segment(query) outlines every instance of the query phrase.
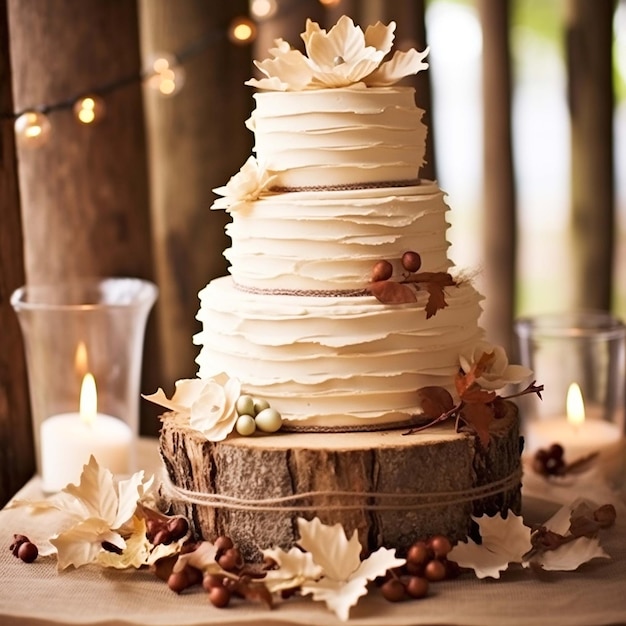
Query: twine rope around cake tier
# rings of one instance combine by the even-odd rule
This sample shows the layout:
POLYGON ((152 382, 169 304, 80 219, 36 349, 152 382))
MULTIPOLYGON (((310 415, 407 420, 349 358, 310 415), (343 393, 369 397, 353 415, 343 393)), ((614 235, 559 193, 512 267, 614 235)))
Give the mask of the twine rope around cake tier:
POLYGON ((496 495, 519 486, 523 470, 518 468, 506 477, 486 484, 462 490, 420 493, 403 493, 336 491, 310 491, 286 496, 251 500, 226 495, 203 493, 179 487, 172 482, 167 473, 163 472, 161 489, 166 498, 187 504, 232 510, 273 512, 338 511, 363 510, 372 511, 414 511, 466 503, 496 495), (307 500, 323 500, 318 504, 297 504, 307 500), (330 498, 341 499, 336 503, 323 502, 330 498), (346 504, 345 500, 357 500, 346 504), (395 502, 383 503, 390 500, 395 502))
POLYGON ((412 179, 366 182, 346 184, 326 185, 290 186, 272 186, 268 191, 282 193, 301 192, 338 191, 345 191, 365 189, 370 189, 421 186, 421 179, 412 179))
POLYGON ((349 289, 343 290, 339 289, 333 290, 301 289, 268 288, 254 287, 241 285, 233 281, 236 289, 243 292, 260 295, 298 296, 311 297, 361 297, 371 295, 368 289, 349 289))

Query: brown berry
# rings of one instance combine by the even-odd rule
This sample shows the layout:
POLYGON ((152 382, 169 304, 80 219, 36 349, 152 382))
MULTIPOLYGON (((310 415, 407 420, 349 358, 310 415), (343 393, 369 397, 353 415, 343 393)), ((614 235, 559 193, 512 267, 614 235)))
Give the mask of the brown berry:
POLYGON ((13 534, 13 541, 9 547, 9 550, 11 550, 14 556, 18 557, 18 552, 19 548, 22 544, 26 542, 31 542, 27 536, 20 534, 13 534))
POLYGON ((204 589, 208 592, 214 587, 224 587, 224 580, 223 576, 218 575, 214 574, 205 574, 203 578, 202 585, 204 589))
POLYGON ((405 565, 405 569, 407 573, 413 576, 417 576, 422 577, 424 574, 424 570, 425 564, 421 563, 417 564, 411 561, 407 560, 405 565))
POLYGON ((153 545, 157 546, 162 544, 167 545, 171 544, 173 540, 172 534, 166 528, 162 528, 156 532, 152 540, 153 545))
POLYGON ((411 598, 418 599, 425 597, 428 593, 429 586, 429 582, 426 578, 422 577, 415 576, 411 576, 406 583, 406 591, 411 598))
POLYGON ((446 572, 445 579, 453 579, 458 577, 461 573, 461 567, 456 562, 445 559, 444 564, 446 572))
POLYGON ((169 521, 167 525, 167 529, 171 534, 173 540, 175 541, 184 537, 188 533, 189 529, 189 523, 185 518, 181 517, 176 517, 169 521))
POLYGON ((421 257, 417 252, 413 251, 408 251, 403 254, 401 261, 402 265, 407 271, 412 272, 416 272, 420 269, 421 265, 421 257))
POLYGON ((226 551, 234 546, 232 539, 226 536, 222 535, 216 538, 214 545, 217 551, 220 552, 226 551))
POLYGON ((405 587, 401 580, 394 578, 389 578, 381 587, 381 593, 385 599, 391 602, 398 602, 406 599, 407 595, 405 587))
POLYGON ((452 549, 452 545, 449 539, 444 535, 435 535, 429 539, 428 544, 436 558, 441 558, 446 557, 451 550, 452 549))
POLYGON ((425 541, 418 541, 411 545, 407 553, 407 561, 415 565, 423 565, 432 557, 429 547, 425 541))
POLYGON ((390 279, 393 273, 393 266, 389 261, 385 260, 379 260, 374 266, 372 270, 371 277, 372 282, 384 281, 390 279))
POLYGON ((209 599, 212 604, 217 608, 223 608, 227 607, 230 601, 231 595, 230 591, 223 586, 217 586, 211 588, 208 593, 209 599))
POLYGON ((424 575, 429 581, 433 582, 437 582, 445 579, 446 575, 446 570, 445 566, 441 560, 434 559, 427 563, 424 569, 424 575))
POLYGON ((38 549, 36 545, 29 541, 24 541, 26 542, 21 543, 17 551, 17 556, 23 561, 27 563, 31 563, 37 558, 38 554, 38 549))
POLYGON ((167 584, 171 590, 177 593, 180 593, 191 585, 190 579, 186 567, 182 570, 177 572, 172 572, 168 578, 167 584))
POLYGON ((234 547, 228 549, 219 557, 218 562, 223 569, 227 571, 235 571, 243 565, 243 561, 240 553, 238 549, 234 547))
POLYGON ((553 443, 548 450, 549 456, 555 459, 562 459, 564 455, 564 450, 563 446, 557 443, 553 443))

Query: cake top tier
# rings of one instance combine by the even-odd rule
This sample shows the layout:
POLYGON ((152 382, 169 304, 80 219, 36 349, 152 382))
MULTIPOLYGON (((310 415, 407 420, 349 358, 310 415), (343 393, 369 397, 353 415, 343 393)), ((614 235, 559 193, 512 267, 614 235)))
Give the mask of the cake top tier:
POLYGON ((403 78, 428 68, 428 64, 423 61, 428 53, 428 48, 422 52, 412 49, 405 51, 396 50, 389 60, 383 60, 391 52, 396 24, 392 21, 387 25, 378 22, 364 31, 347 16, 342 16, 328 32, 310 19, 306 23, 306 29, 301 35, 305 45, 306 54, 294 49, 284 39, 275 39, 275 47, 269 50, 271 57, 263 61, 255 61, 256 67, 264 74, 265 78, 248 80, 246 84, 265 90, 278 91, 297 91, 351 87, 389 87, 403 78))

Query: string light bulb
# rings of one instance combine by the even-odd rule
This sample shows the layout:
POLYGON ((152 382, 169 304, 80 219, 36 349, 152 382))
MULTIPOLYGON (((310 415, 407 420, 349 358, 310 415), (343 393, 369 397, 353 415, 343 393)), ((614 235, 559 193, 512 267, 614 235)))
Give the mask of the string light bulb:
POLYGON ((333 6, 337 5, 342 1, 340 0, 319 0, 320 3, 325 6, 333 6))
POLYGON ((147 87, 163 96, 172 96, 178 93, 182 89, 185 79, 185 71, 183 67, 174 56, 168 53, 155 53, 148 58, 145 65, 144 73, 146 76, 145 83, 147 87))
POLYGON ((241 16, 234 19, 231 22, 228 29, 228 37, 231 42, 238 45, 246 45, 252 42, 256 38, 257 30, 256 26, 253 21, 246 17, 241 16))
POLYGON ((90 95, 79 98, 75 103, 73 107, 74 114, 79 122, 86 125, 92 124, 100 121, 103 117, 105 113, 105 105, 103 100, 101 97, 94 95, 90 95))
POLYGON ((15 119, 14 127, 16 138, 20 145, 27 147, 37 147, 44 144, 49 138, 51 128, 49 120, 45 114, 37 111, 26 111, 20 115, 15 119))
POLYGON ((264 20, 273 16, 276 12, 278 8, 276 0, 250 0, 249 5, 249 9, 252 16, 258 20, 264 20))

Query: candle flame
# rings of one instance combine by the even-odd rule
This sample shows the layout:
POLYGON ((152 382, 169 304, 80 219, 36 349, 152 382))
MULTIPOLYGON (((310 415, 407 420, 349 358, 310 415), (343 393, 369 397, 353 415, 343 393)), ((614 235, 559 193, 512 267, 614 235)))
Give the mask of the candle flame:
POLYGON ((84 376, 88 369, 88 359, 86 346, 84 342, 80 341, 77 346, 75 354, 75 370, 78 375, 84 376))
POLYGON ((577 427, 583 424, 585 420, 585 409, 581 389, 577 383, 572 383, 569 387, 566 399, 566 405, 567 419, 569 424, 575 427, 577 427))
POLYGON ((97 412, 97 392, 95 380, 92 374, 88 372, 84 376, 81 387, 79 407, 80 418, 87 424, 92 424, 96 418, 97 412))

